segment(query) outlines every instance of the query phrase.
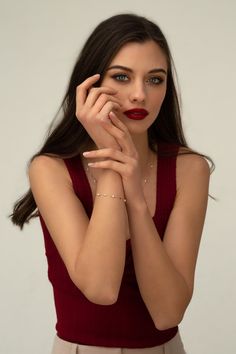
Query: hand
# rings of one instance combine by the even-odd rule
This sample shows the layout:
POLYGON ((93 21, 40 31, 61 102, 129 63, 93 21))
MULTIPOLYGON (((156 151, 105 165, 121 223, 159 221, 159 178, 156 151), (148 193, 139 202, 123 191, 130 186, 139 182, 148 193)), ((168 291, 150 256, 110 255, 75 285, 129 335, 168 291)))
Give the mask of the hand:
POLYGON ((139 162, 139 157, 136 149, 127 127, 117 118, 115 114, 111 112, 109 116, 111 120, 112 124, 105 122, 101 123, 107 131, 116 139, 120 146, 121 150, 110 148, 102 149, 86 152, 82 155, 87 158, 98 158, 104 160, 88 164, 93 168, 110 169, 117 172, 121 175, 126 199, 128 204, 132 199, 132 202, 139 201, 145 201, 142 188, 141 174, 139 162))
POLYGON ((113 96, 118 92, 108 87, 92 87, 93 84, 98 81, 101 75, 97 74, 87 79, 81 84, 77 86, 76 99, 76 116, 88 133, 99 149, 100 148, 108 147, 116 149, 121 149, 115 138, 111 135, 104 128, 101 123, 104 122, 111 125, 110 120, 108 116, 111 111, 118 111, 120 107, 119 101, 113 96))

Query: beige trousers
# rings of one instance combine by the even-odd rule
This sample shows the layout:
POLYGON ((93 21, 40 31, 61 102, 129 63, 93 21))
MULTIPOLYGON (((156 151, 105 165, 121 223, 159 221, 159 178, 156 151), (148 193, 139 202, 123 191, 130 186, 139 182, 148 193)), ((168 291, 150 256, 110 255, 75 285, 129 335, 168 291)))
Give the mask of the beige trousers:
POLYGON ((51 354, 186 354, 182 342, 181 338, 178 331, 175 337, 166 343, 162 345, 148 348, 132 348, 102 347, 76 344, 65 341, 61 339, 57 336, 55 337, 52 352, 51 354))

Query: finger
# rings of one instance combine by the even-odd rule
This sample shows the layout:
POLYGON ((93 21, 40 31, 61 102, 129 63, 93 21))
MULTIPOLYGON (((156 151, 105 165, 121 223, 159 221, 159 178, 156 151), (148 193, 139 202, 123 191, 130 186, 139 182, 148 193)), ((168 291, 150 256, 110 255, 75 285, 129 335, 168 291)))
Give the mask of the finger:
POLYGON ((123 146, 124 150, 128 150, 126 151, 130 153, 132 152, 132 154, 136 155, 136 151, 137 152, 133 141, 128 128, 126 126, 117 116, 114 112, 110 112, 109 117, 112 123, 113 123, 113 127, 115 127, 121 131, 122 131, 122 133, 118 133, 117 140, 118 140, 120 145, 124 144, 123 146))
POLYGON ((115 138, 122 149, 122 151, 130 156, 136 156, 136 149, 127 127, 118 119, 114 113, 115 112, 110 112, 109 115, 112 124, 109 124, 105 122, 101 122, 101 123, 106 130, 115 138))
POLYGON ((110 160, 104 160, 106 161, 102 161, 89 163, 88 164, 89 167, 96 168, 109 169, 114 171, 118 173, 122 176, 124 174, 125 174, 126 165, 122 163, 116 161, 110 160))
POLYGON ((101 94, 94 105, 94 109, 98 112, 100 112, 104 106, 107 102, 111 102, 116 104, 116 108, 118 104, 120 109, 121 105, 119 101, 116 97, 109 95, 105 94, 101 94))
POLYGON ((109 117, 109 114, 113 111, 114 111, 118 112, 120 109, 120 104, 118 104, 115 102, 108 101, 102 108, 97 117, 99 120, 99 122, 106 122, 110 125, 112 125, 112 123, 109 117))
POLYGON ((112 111, 110 115, 109 113, 109 116, 111 120, 114 124, 116 126, 123 131, 128 134, 129 134, 129 131, 126 125, 119 119, 118 118, 112 111))
POLYGON ((107 87, 100 87, 96 88, 95 87, 91 88, 87 96, 86 100, 86 104, 88 107, 92 107, 96 102, 101 95, 113 95, 117 93, 117 91, 111 88, 107 87))
POLYGON ((85 103, 87 96, 88 92, 87 92, 90 87, 97 82, 100 78, 100 74, 96 74, 88 78, 79 85, 77 86, 76 90, 76 94, 77 102, 79 105, 83 105, 85 103))
MULTIPOLYGON (((113 111, 114 111, 118 112, 120 109, 120 105, 115 102, 108 101, 103 107, 100 112, 98 112, 96 116, 97 122, 98 124, 102 124, 102 122, 104 122, 110 125, 112 125, 112 123, 109 117, 110 112, 113 111)), ((104 129, 104 126, 103 127, 104 129)))
POLYGON ((110 148, 104 148, 106 149, 101 149, 89 151, 84 152, 83 155, 86 158, 100 158, 104 159, 105 158, 109 158, 113 160, 115 160, 121 163, 129 163, 130 159, 129 157, 119 150, 110 148))

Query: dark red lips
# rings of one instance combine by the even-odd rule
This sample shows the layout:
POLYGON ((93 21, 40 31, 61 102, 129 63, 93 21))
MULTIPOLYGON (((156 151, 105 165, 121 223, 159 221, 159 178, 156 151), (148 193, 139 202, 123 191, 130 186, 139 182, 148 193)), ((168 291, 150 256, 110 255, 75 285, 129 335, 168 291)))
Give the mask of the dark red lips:
POLYGON ((137 120, 141 120, 145 118, 148 114, 148 113, 149 112, 144 109, 140 109, 136 108, 134 109, 125 111, 124 114, 130 119, 137 120))

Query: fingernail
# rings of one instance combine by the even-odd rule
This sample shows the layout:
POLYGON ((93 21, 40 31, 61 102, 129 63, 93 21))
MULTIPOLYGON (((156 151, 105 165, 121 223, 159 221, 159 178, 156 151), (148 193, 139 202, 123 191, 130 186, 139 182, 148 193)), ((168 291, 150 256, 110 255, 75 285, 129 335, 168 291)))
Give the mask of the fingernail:
POLYGON ((89 152, 83 152, 83 156, 85 156, 89 155, 89 152))

